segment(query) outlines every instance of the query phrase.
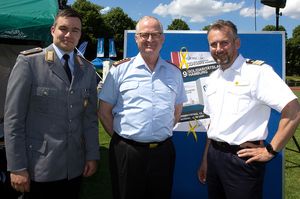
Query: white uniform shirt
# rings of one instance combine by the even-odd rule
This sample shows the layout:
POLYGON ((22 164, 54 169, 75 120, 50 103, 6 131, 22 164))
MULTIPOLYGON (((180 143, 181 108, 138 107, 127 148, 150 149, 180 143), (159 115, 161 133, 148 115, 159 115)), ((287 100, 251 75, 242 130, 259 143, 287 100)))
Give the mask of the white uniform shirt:
POLYGON ((213 72, 207 79, 204 87, 206 99, 204 102, 205 107, 204 112, 211 117, 210 127, 207 133, 208 138, 219 141, 223 141, 233 145, 238 145, 247 141, 264 140, 268 134, 267 126, 270 115, 271 107, 279 112, 293 99, 297 98, 285 83, 273 70, 270 66, 265 64, 261 65, 257 65, 246 63, 246 61, 240 54, 231 67, 223 71, 219 69, 213 72))

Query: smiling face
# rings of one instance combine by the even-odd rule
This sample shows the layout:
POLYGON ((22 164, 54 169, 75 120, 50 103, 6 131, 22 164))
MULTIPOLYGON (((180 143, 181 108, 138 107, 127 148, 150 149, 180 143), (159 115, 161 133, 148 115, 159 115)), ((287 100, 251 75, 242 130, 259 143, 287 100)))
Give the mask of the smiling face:
POLYGON ((225 26, 220 29, 211 29, 208 34, 208 41, 210 49, 211 54, 214 59, 220 66, 222 70, 224 70, 230 67, 233 63, 238 55, 238 50, 240 46, 240 39, 235 37, 232 31, 229 27, 225 26))
POLYGON ((55 24, 51 27, 51 33, 53 37, 53 42, 57 47, 66 52, 70 52, 74 50, 78 43, 81 36, 81 22, 79 18, 73 17, 58 17, 55 24))
POLYGON ((139 51, 143 57, 145 56, 149 56, 158 57, 164 41, 164 37, 162 28, 159 22, 154 18, 153 18, 147 17, 149 18, 145 18, 141 19, 137 25, 135 38, 139 51))

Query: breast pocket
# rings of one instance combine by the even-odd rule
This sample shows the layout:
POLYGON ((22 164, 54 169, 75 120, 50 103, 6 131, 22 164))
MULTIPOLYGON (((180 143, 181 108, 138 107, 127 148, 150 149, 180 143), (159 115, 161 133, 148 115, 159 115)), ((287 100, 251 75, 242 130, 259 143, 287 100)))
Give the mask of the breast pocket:
POLYGON ((234 114, 241 113, 246 110, 247 110, 250 104, 251 100, 251 94, 250 87, 248 86, 234 86, 230 88, 227 93, 227 104, 230 104, 231 108, 232 106, 232 111, 234 114))
POLYGON ((133 97, 135 97, 139 95, 139 91, 138 90, 139 86, 139 82, 127 81, 129 82, 124 82, 121 84, 119 89, 122 94, 122 97, 124 101, 128 101, 129 100, 133 97))
POLYGON ((57 112, 60 108, 58 104, 59 98, 58 90, 54 88, 42 87, 33 87, 32 92, 32 98, 31 102, 33 109, 37 112, 44 113, 57 112), (55 106, 54 106, 50 104, 55 104, 55 106))
POLYGON ((206 106, 205 109, 206 109, 208 113, 212 113, 217 109, 218 105, 217 90, 217 88, 212 86, 207 87, 207 85, 204 89, 205 94, 204 97, 204 102, 206 102, 205 105, 206 106))
POLYGON ((170 84, 168 84, 167 87, 168 89, 167 90, 169 101, 170 99, 173 104, 171 104, 172 106, 176 104, 175 103, 176 97, 178 93, 176 85, 170 84))

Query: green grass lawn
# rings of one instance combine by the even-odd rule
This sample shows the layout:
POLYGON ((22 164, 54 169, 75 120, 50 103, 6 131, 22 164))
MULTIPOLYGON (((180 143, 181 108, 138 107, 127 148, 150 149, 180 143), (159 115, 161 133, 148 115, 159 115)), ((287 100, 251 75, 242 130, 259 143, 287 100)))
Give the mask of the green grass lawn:
MULTIPOLYGON (((82 188, 81 193, 81 199, 112 199, 111 191, 110 176, 108 166, 108 149, 110 138, 104 131, 104 130, 100 125, 99 131, 100 139, 100 150, 101 158, 98 169, 96 174, 91 177, 84 179, 82 188)), ((300 191, 299 187, 300 183, 300 154, 295 143, 292 138, 287 145, 287 149, 285 151, 285 183, 284 181, 285 189, 285 199, 300 199, 300 191)), ((299 126, 295 134, 296 141, 300 144, 300 128, 299 126)), ((300 91, 295 91, 295 93, 300 99, 300 91)))

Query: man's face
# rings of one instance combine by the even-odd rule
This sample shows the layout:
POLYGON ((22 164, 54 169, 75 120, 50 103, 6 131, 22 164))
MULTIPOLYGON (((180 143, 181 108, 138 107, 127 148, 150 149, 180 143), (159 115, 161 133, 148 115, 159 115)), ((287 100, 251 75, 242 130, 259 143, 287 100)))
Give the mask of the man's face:
POLYGON ((137 34, 135 35, 135 39, 140 52, 143 55, 150 56, 152 55, 157 56, 159 53, 162 47, 164 40, 164 36, 161 29, 159 24, 156 20, 152 19, 148 19, 140 22, 139 26, 137 30, 137 34))
POLYGON ((56 25, 51 27, 51 33, 53 37, 53 43, 62 50, 66 52, 70 52, 74 50, 78 43, 81 36, 81 22, 79 18, 73 17, 59 17, 56 22, 56 25))
POLYGON ((213 29, 209 32, 208 37, 208 41, 210 49, 211 54, 214 59, 221 67, 224 70, 230 67, 233 63, 238 55, 238 50, 240 46, 240 41, 238 38, 234 38, 232 31, 228 27, 224 27, 224 28, 220 30, 216 29, 213 29))

